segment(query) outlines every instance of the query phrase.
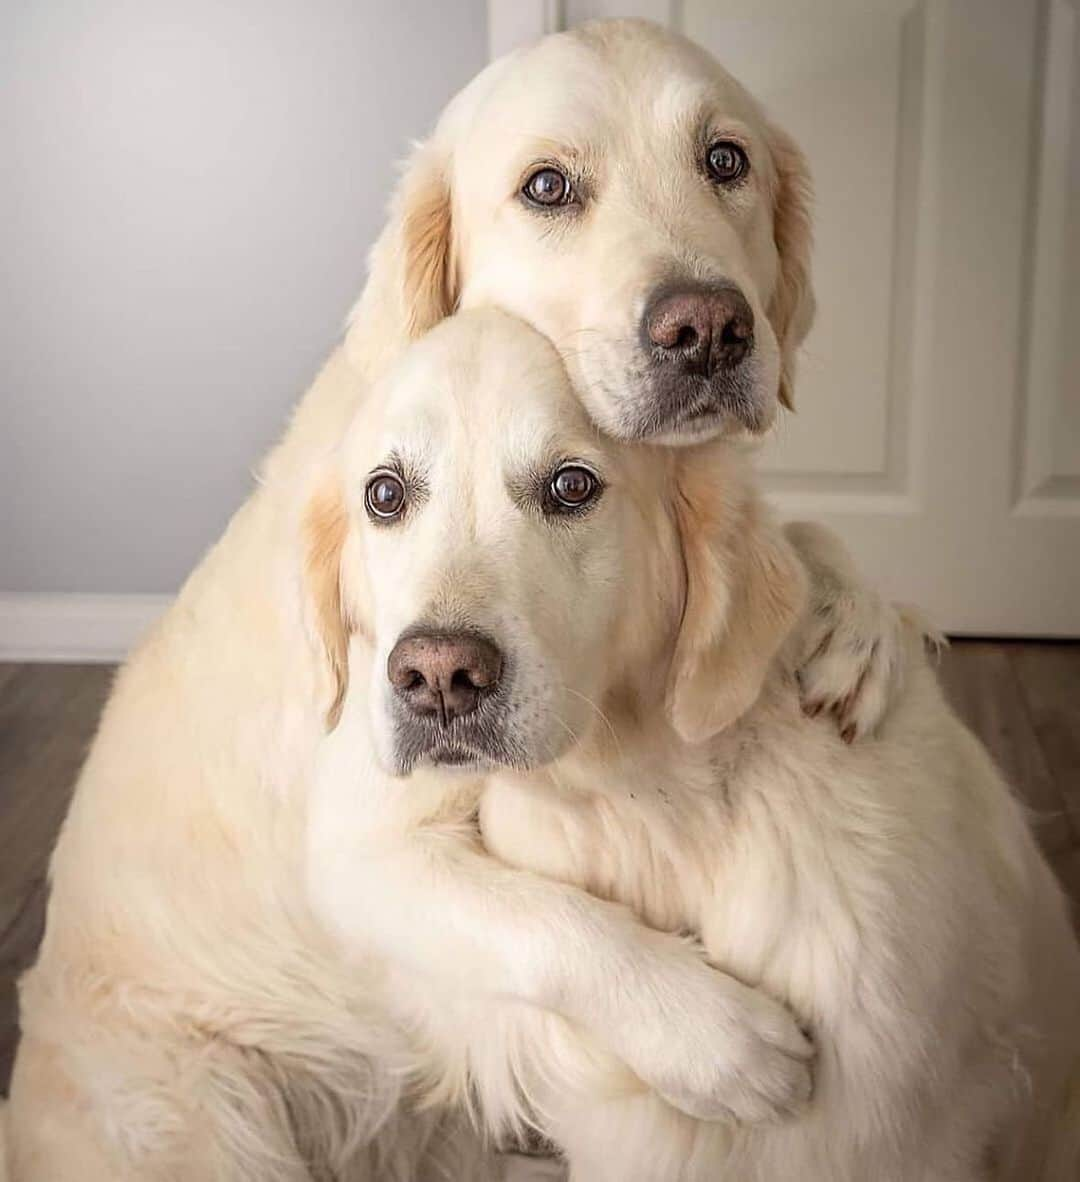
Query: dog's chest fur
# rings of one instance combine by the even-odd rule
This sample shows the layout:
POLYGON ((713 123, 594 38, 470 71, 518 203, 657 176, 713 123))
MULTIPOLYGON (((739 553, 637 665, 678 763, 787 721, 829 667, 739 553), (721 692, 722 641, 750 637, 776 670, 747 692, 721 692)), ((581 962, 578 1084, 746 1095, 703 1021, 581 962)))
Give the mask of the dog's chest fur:
POLYGON ((958 800, 949 781, 962 772, 933 744, 934 725, 922 743, 917 736, 922 712, 941 721, 936 693, 900 720, 904 741, 848 748, 827 721, 802 718, 792 686, 777 678, 751 713, 712 743, 695 749, 656 734, 623 744, 619 756, 556 768, 550 776, 496 779, 485 793, 480 812, 485 845, 503 861, 583 887, 592 893, 626 904, 653 926, 695 934, 713 963, 789 1002, 809 1022, 854 1032, 880 1021, 892 1040, 922 1039, 926 1030, 907 1029, 901 1014, 906 995, 922 1007, 941 986, 927 976, 962 977, 964 956, 995 957, 980 944, 983 931, 1002 919, 959 904, 948 918, 941 914, 940 898, 986 900, 986 892, 965 881, 978 861, 953 859, 941 846, 953 840, 958 800))
MULTIPOLYGON (((548 775, 496 778, 486 790, 480 812, 485 844, 495 855, 512 864, 583 887, 593 894, 627 904, 654 927, 691 933, 702 940, 710 957, 752 982, 771 977, 787 992, 793 986, 785 937, 797 906, 805 906, 807 889, 817 897, 816 907, 831 907, 820 895, 830 885, 808 880, 803 849, 792 848, 791 832, 807 825, 807 813, 820 815, 821 802, 809 799, 817 785, 818 774, 796 784, 797 754, 805 732, 791 688, 778 682, 751 715, 713 743, 692 748, 680 742, 663 723, 600 753, 562 763, 548 775)), ((834 747, 831 738, 811 736, 814 760, 834 747)))

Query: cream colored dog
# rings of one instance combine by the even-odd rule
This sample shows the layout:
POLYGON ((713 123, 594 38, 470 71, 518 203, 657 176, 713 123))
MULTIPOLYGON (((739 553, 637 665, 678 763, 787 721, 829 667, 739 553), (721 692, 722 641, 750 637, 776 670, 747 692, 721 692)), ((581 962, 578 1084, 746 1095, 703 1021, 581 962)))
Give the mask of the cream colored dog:
MULTIPOLYGON (((491 597, 506 630, 528 629, 510 659, 517 674, 489 742, 522 769, 557 754, 591 716, 584 699, 550 697, 558 667, 603 635, 631 668, 643 643, 661 653, 631 600, 622 610, 615 592, 626 539, 616 531, 592 556, 564 518, 547 521, 548 463, 557 445, 598 459, 615 450, 588 423, 549 344, 499 312, 440 326, 364 401, 348 448, 369 449, 380 475, 323 456, 299 487, 269 475, 183 590, 178 601, 119 677, 56 848, 45 943, 21 990, 23 1029, 7 1122, 14 1182, 450 1178, 495 1178, 499 1163, 463 1119, 463 1102, 474 1079, 493 1126, 520 1115, 512 1034, 518 1011, 529 1006, 554 1052, 564 1031, 591 1030, 596 1053, 615 1053, 667 1099, 700 1116, 761 1120, 794 1109, 809 1094, 808 1043, 783 1005, 710 967, 682 937, 648 929, 623 909, 489 858, 461 825, 476 801, 475 783, 443 769, 405 784, 400 775, 428 758, 423 733, 379 729, 381 749, 357 732, 366 684, 381 686, 409 597, 425 586, 423 545, 448 562, 446 593, 470 602, 491 585, 490 557, 467 542, 479 510, 511 595, 491 597), (417 550, 396 548, 390 523, 398 484, 408 489, 417 550), (596 613, 577 579, 613 588, 596 613), (364 606, 375 585, 383 587, 376 619, 364 606), (350 916, 355 938, 336 939, 350 916), (486 450, 489 465, 462 463, 486 450), (558 595, 544 590, 558 570, 558 595)), ((624 502, 660 522, 654 484, 673 464, 664 450, 639 445, 648 462, 625 470, 624 502), (630 482, 639 467, 655 470, 637 489, 630 482)), ((684 590, 674 537, 655 557, 655 610, 675 615, 684 590)), ((511 685, 500 664, 487 668, 488 688, 511 685)), ((437 762, 473 759, 454 739, 437 762)), ((603 685, 579 664, 574 679, 599 693, 603 685)), ((567 480, 582 479, 588 459, 567 467, 567 480)), ((461 714, 448 688, 443 717, 461 714)))
MULTIPOLYGON (((768 120, 753 97, 699 47, 644 21, 598 21, 495 61, 451 101, 429 140, 415 149, 395 196, 387 228, 372 251, 369 282, 351 320, 344 347, 350 363, 370 380, 380 376, 405 345, 458 308, 500 306, 536 327, 555 344, 592 419, 613 437, 683 443, 721 434, 761 434, 774 422, 778 405, 792 406, 795 354, 811 323, 809 177, 805 161, 790 137, 768 120)), ((802 685, 807 706, 831 708, 848 739, 873 732, 884 713, 899 667, 901 633, 896 615, 867 587, 826 580, 812 585, 816 611, 803 636, 802 685)))
MULTIPOLYGON (((1059 888, 988 755, 948 710, 912 629, 905 687, 877 742, 851 747, 800 710, 790 656, 781 651, 803 606, 804 575, 791 547, 763 509, 738 453, 728 443, 669 453, 600 438, 582 414, 548 343, 499 313, 470 313, 438 328, 411 353, 363 411, 314 506, 310 576, 339 684, 340 722, 321 750, 312 795, 308 876, 314 907, 359 966, 376 957, 392 963, 391 1009, 428 1046, 434 1095, 465 1098, 471 1088, 490 1126, 536 1121, 566 1150, 575 1182, 999 1180, 1073 1182, 1080 1167, 1080 957, 1059 888), (820 1051, 811 1108, 780 1124, 754 1122, 794 1110, 806 1091, 805 1043, 779 1010, 727 976, 707 980, 690 948, 643 930, 576 889, 626 904, 660 931, 696 933, 713 963, 785 1000, 810 1024, 820 1051), (701 1124, 670 1104, 703 1116, 737 1118, 701 1124)), ((803 526, 804 548, 834 571, 847 561, 829 534, 803 526)))
MULTIPOLYGON (((251 499, 183 589, 177 603, 121 674, 81 780, 52 864, 53 891, 41 959, 22 986, 22 1037, 8 1122, 15 1179, 309 1179, 315 1166, 338 1177, 403 1178, 450 1171, 477 1178, 494 1163, 453 1111, 412 1112, 401 1097, 417 1052, 412 1031, 395 1029, 384 1006, 385 964, 346 967, 309 912, 304 892, 307 809, 341 649, 326 663, 311 603, 333 604, 332 585, 313 599, 299 577, 303 490, 338 445, 365 391, 410 341, 456 307, 490 300, 513 309, 553 338, 595 420, 618 436, 680 442, 718 433, 762 431, 789 392, 793 354, 810 317, 803 170, 796 151, 721 68, 693 47, 646 25, 620 22, 549 40, 490 69, 459 97, 407 171, 346 341, 313 385, 251 499)), ((789 1018, 763 997, 703 969, 680 945, 632 924, 639 946, 685 985, 680 1011, 700 1018, 731 1005, 711 1071, 665 1046, 672 1018, 650 1012, 633 1057, 639 1073, 694 1111, 784 1107, 806 1084, 789 1018), (754 1047, 774 1066, 754 1084, 754 1047), (748 1012, 741 1036, 733 998, 748 1012)), ((900 630, 880 600, 840 569, 810 583, 819 608, 801 632, 807 702, 834 705, 849 740, 877 725, 897 678, 900 630)), ((601 1043, 641 1020, 641 1001, 608 990, 610 1011, 590 1015, 601 1043)), ((322 538, 331 550, 340 521, 328 500, 322 538)), ((681 586, 677 562, 666 595, 674 602, 681 586)))
MULTIPOLYGON (((118 683, 57 849, 46 944, 23 989, 24 1023, 9 1124, 14 1181, 496 1177, 497 1165, 459 1115, 468 1098, 495 1131, 535 1119, 561 1142, 579 1179, 936 1178, 1069 1178, 1075 1162, 1078 960, 1059 891, 989 759, 946 710, 913 636, 907 685, 877 743, 850 746, 801 711, 784 645, 803 605, 804 575, 787 541, 768 521, 729 442, 680 451, 610 441, 588 422, 549 343, 503 313, 471 313, 439 326, 370 392, 341 451, 314 465, 307 494, 271 479, 240 514, 118 683), (788 1012, 755 984, 790 1002, 814 1030, 821 1055, 816 1094, 806 1114, 809 1046, 788 1012), (689 930, 738 978, 708 969, 680 933, 689 930), (656 926, 647 928, 608 898, 626 901, 656 926), (402 1094, 411 1077, 428 1107, 402 1094)), ((805 543, 837 570, 822 536, 805 543)))

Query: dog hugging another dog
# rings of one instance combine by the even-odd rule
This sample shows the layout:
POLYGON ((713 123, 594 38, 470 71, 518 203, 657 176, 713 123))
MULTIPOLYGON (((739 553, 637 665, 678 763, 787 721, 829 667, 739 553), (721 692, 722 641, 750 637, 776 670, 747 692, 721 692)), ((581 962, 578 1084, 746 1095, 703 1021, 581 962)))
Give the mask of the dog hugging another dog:
POLYGON ((744 453, 792 398, 793 356, 812 319, 806 169, 797 148, 704 51, 643 22, 598 22, 495 62, 457 96, 407 166, 345 339, 304 399, 254 493, 118 677, 54 855, 45 943, 21 987, 22 1038, 2 1134, 10 1182, 420 1182, 561 1175, 579 1182, 1075 1182, 1080 1170, 1080 958, 1060 892, 990 758, 949 712, 923 654, 922 629, 864 587, 836 539, 812 525, 779 529, 764 506, 744 453), (552 1143, 560 1160, 511 1160, 498 1151, 532 1132, 552 1143))

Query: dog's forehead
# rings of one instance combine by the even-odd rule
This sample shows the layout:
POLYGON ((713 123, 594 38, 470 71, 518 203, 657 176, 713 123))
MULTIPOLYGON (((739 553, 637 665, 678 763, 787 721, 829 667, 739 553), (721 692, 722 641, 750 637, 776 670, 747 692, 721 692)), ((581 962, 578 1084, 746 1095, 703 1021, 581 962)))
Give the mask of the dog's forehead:
POLYGON ((510 64, 476 106, 467 124, 466 139, 480 145, 473 167, 490 155, 492 142, 510 144, 551 139, 553 148, 566 143, 584 143, 613 126, 617 114, 619 87, 617 73, 599 67, 595 54, 564 36, 548 38, 510 64))
POLYGON ((570 32, 546 38, 506 71, 488 96, 487 111, 497 117, 506 115, 509 100, 516 118, 525 113, 536 129, 554 127, 564 135, 624 120, 630 107, 643 112, 653 124, 666 130, 693 114, 709 109, 738 118, 753 119, 757 108, 747 91, 712 55, 691 41, 645 21, 604 21, 587 24, 570 32), (521 111, 512 100, 519 97, 526 102, 521 111))
POLYGON ((601 172, 622 162, 686 156, 687 141, 708 134, 733 134, 755 138, 761 131, 761 111, 753 98, 712 56, 695 44, 646 22, 602 22, 544 39, 529 51, 510 60, 474 107, 463 141, 471 147, 454 157, 454 186, 465 200, 487 191, 496 173, 500 189, 537 158, 574 159, 601 172))
POLYGON ((561 360, 550 343, 535 330, 501 312, 482 310, 453 316, 407 350, 390 375, 372 392, 372 415, 351 434, 350 449, 357 464, 369 464, 394 452, 431 460, 450 449, 459 454, 458 465, 471 463, 479 457, 524 456, 562 439, 568 443, 596 434, 573 391, 561 360))
POLYGON ((588 24, 570 34, 592 49, 602 71, 618 79, 623 95, 648 102, 656 100, 657 111, 668 111, 676 103, 683 108, 707 102, 739 104, 746 95, 744 89, 716 58, 701 46, 682 36, 650 23, 631 20, 588 24))

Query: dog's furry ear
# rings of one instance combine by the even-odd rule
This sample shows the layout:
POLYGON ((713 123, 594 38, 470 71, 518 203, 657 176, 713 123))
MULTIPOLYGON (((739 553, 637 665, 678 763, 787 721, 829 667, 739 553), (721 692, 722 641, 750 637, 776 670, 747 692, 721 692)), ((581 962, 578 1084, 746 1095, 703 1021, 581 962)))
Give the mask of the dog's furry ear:
POLYGON ((767 133, 776 174, 773 198, 773 233, 779 261, 779 269, 775 286, 767 311, 780 348, 781 370, 778 395, 782 404, 790 410, 794 405, 793 391, 796 351, 809 331, 815 311, 810 262, 812 246, 810 206, 811 202, 811 182, 806 160, 794 141, 781 129, 771 126, 767 133))
POLYGON ((416 146, 405 168, 390 205, 388 222, 369 255, 369 276, 365 289, 350 317, 346 340, 346 353, 367 377, 375 379, 407 344, 453 313, 458 303, 458 281, 455 259, 451 192, 447 153, 435 140, 416 146))
POLYGON ((326 716, 326 727, 329 732, 336 727, 343 707, 349 679, 348 658, 349 640, 352 629, 342 590, 342 558, 348 534, 348 514, 338 479, 326 479, 316 490, 307 507, 303 521, 303 578, 313 625, 325 657, 331 685, 331 700, 326 716))
POLYGON ((677 517, 686 571, 686 595, 683 616, 668 681, 666 702, 669 718, 682 739, 699 743, 730 725, 755 703, 770 665, 802 611, 806 593, 806 577, 796 555, 749 484, 740 458, 729 453, 717 464, 716 449, 701 449, 701 454, 685 457, 678 484, 677 517))

